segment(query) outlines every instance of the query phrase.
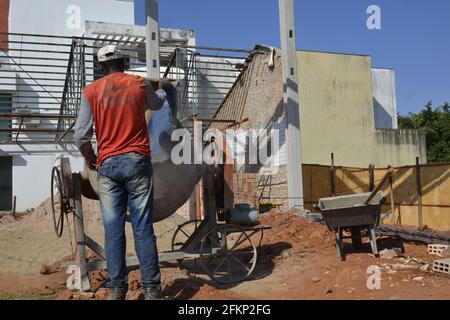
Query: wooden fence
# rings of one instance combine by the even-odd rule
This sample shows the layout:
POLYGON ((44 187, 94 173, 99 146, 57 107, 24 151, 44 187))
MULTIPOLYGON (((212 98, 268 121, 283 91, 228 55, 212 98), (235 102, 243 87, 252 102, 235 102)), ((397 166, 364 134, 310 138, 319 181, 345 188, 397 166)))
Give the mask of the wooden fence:
MULTIPOLYGON (((383 212, 391 212, 386 222, 390 224, 424 227, 426 226, 435 230, 446 231, 450 230, 450 163, 445 164, 437 164, 395 167, 393 177, 382 187, 387 200, 383 208, 383 212)), ((312 165, 304 164, 303 169, 303 176, 305 207, 312 210, 312 205, 324 197, 344 195, 371 191, 376 184, 383 178, 388 168, 356 168, 333 166, 312 165)))

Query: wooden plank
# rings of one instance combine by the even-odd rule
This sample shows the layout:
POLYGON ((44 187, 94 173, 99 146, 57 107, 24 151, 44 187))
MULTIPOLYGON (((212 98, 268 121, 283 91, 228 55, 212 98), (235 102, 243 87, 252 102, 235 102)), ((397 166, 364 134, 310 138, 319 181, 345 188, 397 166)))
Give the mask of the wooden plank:
POLYGON ((423 223, 422 204, 422 191, 420 175, 420 161, 419 157, 416 157, 416 165, 415 169, 416 175, 416 183, 418 199, 418 222, 419 228, 423 228, 423 223))
POLYGON ((374 189, 371 193, 367 200, 363 203, 367 205, 371 202, 371 201, 382 188, 385 183, 392 174, 393 173, 393 169, 391 169, 387 171, 385 175, 380 182, 374 189))
POLYGON ((334 153, 331 153, 331 161, 330 178, 330 182, 331 196, 334 197, 335 197, 336 190, 335 185, 335 169, 334 164, 335 166, 334 157, 334 153))

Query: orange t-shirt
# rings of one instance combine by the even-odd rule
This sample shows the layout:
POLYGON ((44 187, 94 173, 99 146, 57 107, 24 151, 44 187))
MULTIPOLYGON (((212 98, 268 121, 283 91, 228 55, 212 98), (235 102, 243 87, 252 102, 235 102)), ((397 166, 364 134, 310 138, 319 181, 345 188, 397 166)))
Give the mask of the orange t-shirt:
POLYGON ((150 157, 150 142, 147 124, 145 118, 145 112, 147 109, 147 84, 144 78, 123 73, 117 72, 104 77, 87 86, 84 90, 84 94, 91 106, 98 144, 98 156, 97 167, 100 167, 103 161, 109 157, 130 152, 135 152, 150 157))

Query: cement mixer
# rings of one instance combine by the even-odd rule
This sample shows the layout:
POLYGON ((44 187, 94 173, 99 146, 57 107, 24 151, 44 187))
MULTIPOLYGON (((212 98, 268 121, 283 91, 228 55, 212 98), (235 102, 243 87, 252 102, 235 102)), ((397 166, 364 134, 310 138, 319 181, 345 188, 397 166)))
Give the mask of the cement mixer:
MULTIPOLYGON (((181 126, 174 122, 176 111, 176 90, 174 87, 167 91, 168 100, 163 108, 153 114, 149 127, 149 132, 152 143, 152 160, 155 185, 154 208, 154 222, 161 221, 173 215, 191 196, 197 183, 203 178, 203 220, 188 221, 179 226, 174 232, 172 240, 172 251, 159 253, 159 262, 178 261, 182 267, 189 267, 183 262, 193 259, 200 262, 204 272, 214 281, 227 284, 240 282, 249 278, 255 269, 257 258, 257 249, 251 239, 255 234, 261 233, 260 243, 262 241, 263 231, 271 227, 254 223, 247 223, 241 218, 234 221, 244 221, 241 225, 231 221, 219 221, 218 217, 226 216, 224 212, 236 211, 244 217, 254 215, 254 209, 249 206, 248 212, 229 208, 219 208, 217 202, 219 191, 225 189, 216 187, 224 182, 220 180, 223 175, 218 173, 219 167, 203 164, 174 164, 171 159, 172 150, 178 142, 171 141, 172 130, 181 126)), ((75 253, 77 259, 63 264, 71 270, 76 270, 74 287, 82 292, 90 290, 88 272, 107 268, 104 249, 84 232, 82 197, 98 201, 97 172, 89 169, 79 173, 72 173, 69 159, 62 157, 60 165, 53 168, 51 183, 51 196, 54 225, 58 238, 62 235, 64 228, 64 220, 73 217, 77 247, 75 253), (86 261, 86 246, 95 252, 103 261, 86 261)), ((138 267, 139 263, 137 257, 127 257, 127 266, 131 268, 138 267)), ((185 142, 193 149, 193 140, 185 142)))
MULTIPOLYGON (((176 89, 173 87, 167 91, 167 101, 161 109, 153 113, 149 126, 149 135, 151 140, 152 160, 154 175, 155 190, 154 201, 154 221, 159 222, 173 215, 181 206, 185 204, 192 194, 195 187, 205 173, 206 165, 185 164, 175 165, 171 160, 171 154, 172 150, 179 142, 171 141, 171 134, 174 129, 180 129, 181 125, 173 123, 173 116, 176 112, 176 89)), ((82 193, 87 199, 98 200, 97 175, 97 171, 87 169, 82 173, 83 183, 82 193)), ((193 143, 189 147, 193 149, 193 143)))

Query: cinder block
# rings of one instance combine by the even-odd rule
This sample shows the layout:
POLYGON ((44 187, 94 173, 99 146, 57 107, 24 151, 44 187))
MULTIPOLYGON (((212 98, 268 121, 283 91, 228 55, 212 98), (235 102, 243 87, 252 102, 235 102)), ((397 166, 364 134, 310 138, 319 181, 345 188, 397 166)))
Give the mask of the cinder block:
POLYGON ((447 274, 450 274, 450 258, 446 258, 448 259, 435 260, 433 263, 433 267, 432 271, 435 272, 447 274))
POLYGON ((449 247, 448 245, 438 244, 429 244, 428 247, 428 253, 434 255, 439 255, 441 256, 443 254, 444 250, 448 249, 449 247))

